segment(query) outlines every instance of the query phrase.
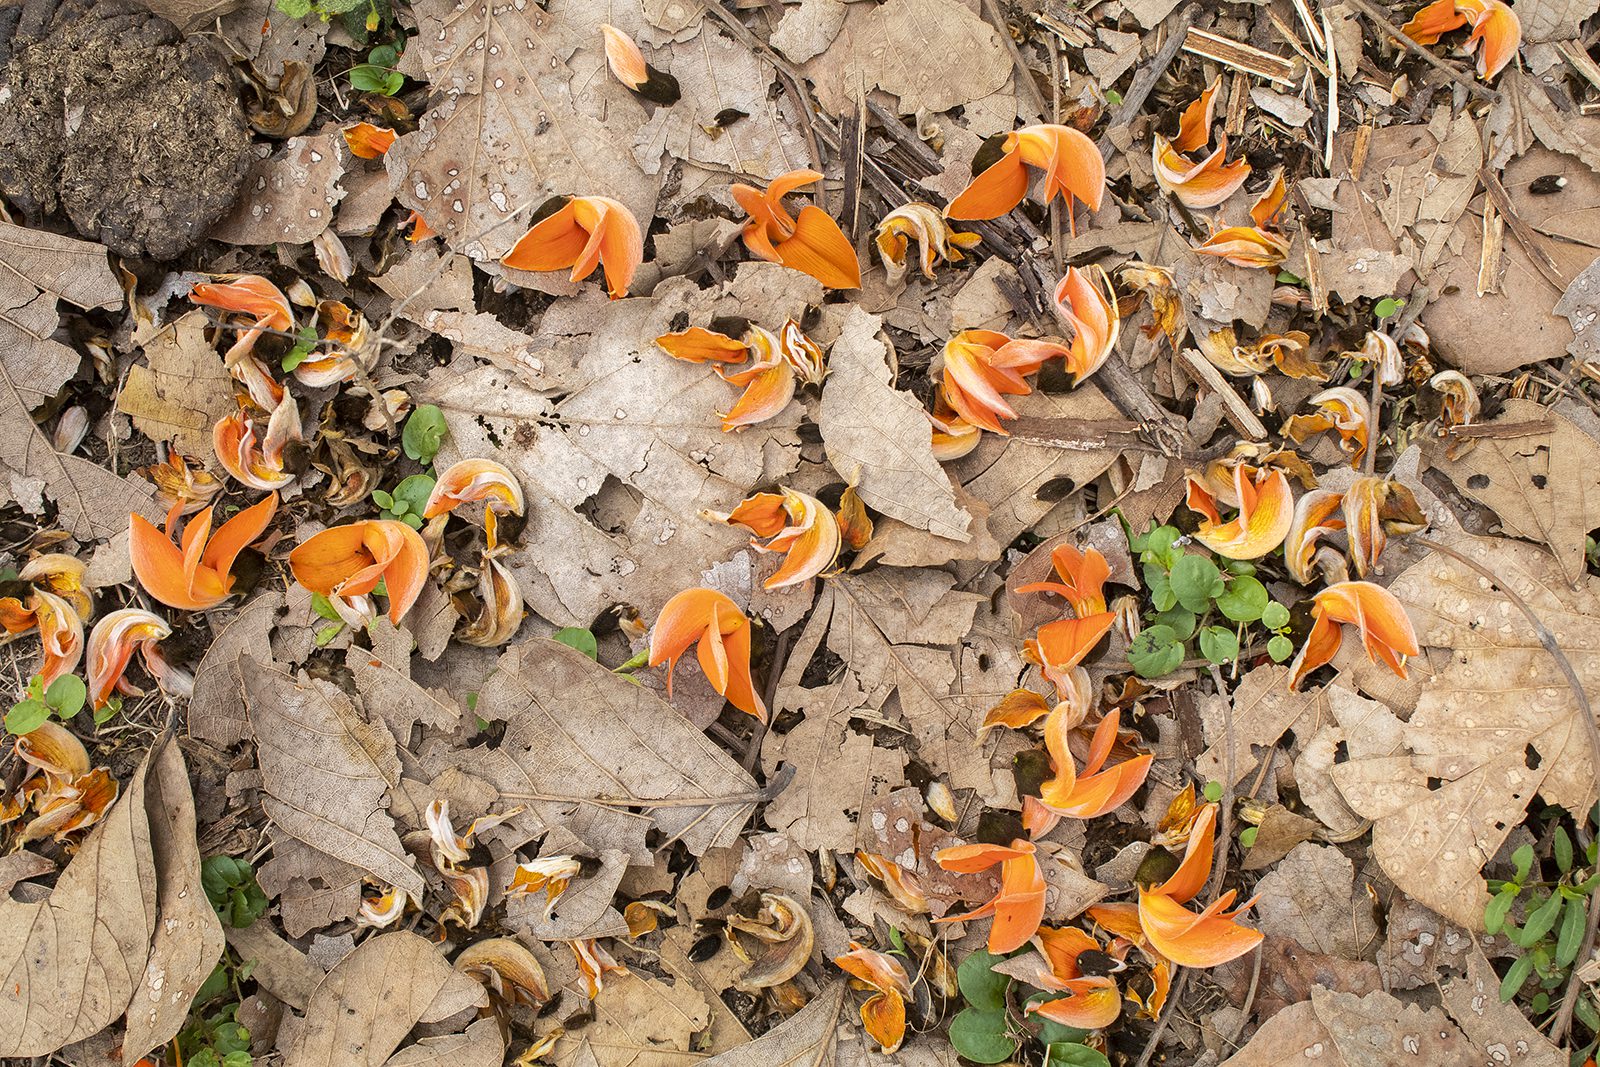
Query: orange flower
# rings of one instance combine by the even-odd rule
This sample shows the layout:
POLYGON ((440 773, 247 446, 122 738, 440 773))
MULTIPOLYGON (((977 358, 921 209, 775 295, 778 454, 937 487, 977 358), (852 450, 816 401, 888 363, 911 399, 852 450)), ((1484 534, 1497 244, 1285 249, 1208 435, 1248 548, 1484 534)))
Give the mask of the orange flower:
POLYGON ((945 210, 946 217, 961 220, 994 219, 1014 209, 1029 191, 1028 165, 1045 172, 1040 201, 1047 206, 1059 195, 1065 199, 1070 217, 1074 199, 1083 201, 1091 211, 1099 210, 1105 186, 1104 162, 1094 142, 1077 130, 1062 125, 1033 125, 1008 133, 1003 140, 1001 158, 976 176, 945 210))
POLYGON ((1103 587, 1110 574, 1110 568, 1103 554, 1093 546, 1082 552, 1071 544, 1063 543, 1052 550, 1051 557, 1054 569, 1061 582, 1044 581, 1025 584, 1016 588, 1019 593, 1045 592, 1058 594, 1066 600, 1078 618, 1105 612, 1107 608, 1103 587))
POLYGON ((1061 344, 1036 340, 1014 339, 994 331, 973 329, 959 332, 945 346, 943 352, 943 395, 957 414, 969 424, 1001 434, 1008 434, 998 420, 1016 418, 1016 413, 1004 399, 1004 395, 1027 395, 1033 391, 1024 380, 1025 376, 1036 371, 1051 358, 1072 358, 1071 350, 1061 344))
POLYGON ((1074 374, 1074 384, 1080 383, 1099 369, 1114 349, 1119 335, 1120 323, 1115 293, 1104 270, 1096 266, 1092 275, 1070 267, 1054 293, 1056 313, 1073 327, 1071 350, 1066 359, 1066 366, 1074 374))
POLYGON ((980 732, 1000 726, 1012 729, 1024 729, 1050 713, 1051 705, 1044 698, 1030 689, 1019 688, 1013 690, 987 712, 980 728, 980 732))
POLYGON ((222 418, 214 425, 213 446, 218 459, 227 473, 242 484, 254 489, 269 491, 285 488, 296 480, 296 474, 284 470, 284 452, 288 445, 303 440, 297 401, 286 395, 268 420, 265 437, 257 444, 255 421, 242 411, 222 418))
POLYGON ((1037 861, 1033 842, 1017 839, 1008 847, 980 843, 942 849, 934 853, 934 859, 943 869, 958 873, 975 873, 1001 864, 1001 889, 993 899, 974 911, 934 920, 938 922, 968 921, 988 916, 994 916, 987 943, 990 952, 998 955, 1008 953, 1026 944, 1039 928, 1045 908, 1046 883, 1037 861))
POLYGON ((811 496, 784 487, 779 494, 761 493, 744 500, 729 514, 706 512, 706 517, 722 523, 742 525, 757 535, 751 544, 762 552, 782 552, 787 555, 784 564, 762 584, 765 589, 774 589, 798 584, 817 576, 834 564, 841 547, 841 535, 838 522, 828 508, 811 496), (769 538, 766 544, 759 543, 759 538, 769 538))
POLYGON ((455 462, 441 474, 426 504, 423 518, 429 519, 448 512, 464 503, 487 500, 489 511, 509 512, 518 516, 524 513, 525 501, 521 485, 513 474, 500 463, 485 459, 467 459, 455 462))
POLYGON ((355 597, 372 592, 380 580, 385 583, 389 604, 388 618, 397 626, 420 594, 430 569, 429 552, 419 533, 405 523, 393 520, 364 520, 325 529, 299 544, 289 555, 290 568, 298 584, 325 597, 355 597))
POLYGON ((378 159, 385 155, 396 139, 395 130, 382 128, 363 121, 343 128, 341 132, 351 153, 361 159, 378 159))
MULTIPOLYGON (((155 646, 172 632, 170 626, 160 617, 141 609, 125 608, 107 614, 97 622, 90 635, 88 645, 89 662, 88 672, 91 707, 97 710, 109 703, 114 692, 140 696, 140 691, 126 682, 123 675, 134 652, 138 650, 150 665, 152 656, 160 658, 155 646)), ((151 671, 156 673, 164 668, 163 664, 151 671)))
POLYGON ((275 492, 257 504, 238 513, 212 533, 213 509, 209 506, 188 522, 181 532, 181 547, 173 542, 175 518, 169 513, 165 534, 140 515, 130 516, 130 555, 133 572, 144 589, 159 602, 181 610, 203 611, 221 604, 231 594, 234 582, 231 570, 239 552, 259 538, 275 514, 278 500, 275 492))
POLYGON ((17 738, 14 752, 27 767, 17 797, 17 805, 4 813, 3 822, 20 817, 31 803, 35 815, 10 842, 14 848, 51 835, 59 843, 76 831, 88 829, 100 820, 118 796, 118 785, 105 766, 91 769, 88 755, 81 742, 64 726, 48 720, 29 733, 17 738))
POLYGON ((1230 559, 1254 559, 1265 555, 1282 544, 1293 521, 1293 498, 1287 477, 1282 470, 1265 467, 1257 468, 1241 461, 1233 466, 1231 491, 1223 496, 1225 504, 1239 508, 1236 516, 1224 524, 1218 510, 1218 498, 1200 477, 1190 474, 1187 480, 1187 506, 1204 516, 1194 538, 1215 552, 1230 559))
POLYGON ((903 1042, 906 1028, 905 999, 911 996, 910 980, 903 966, 895 958, 850 941, 850 952, 834 958, 835 964, 857 981, 876 992, 860 1008, 863 1026, 885 1054, 895 1053, 903 1042))
POLYGON ((20 580, 64 598, 73 607, 81 619, 92 615, 93 603, 83 583, 88 564, 66 553, 51 552, 36 556, 25 563, 18 574, 20 580))
POLYGON ((675 358, 696 363, 712 362, 718 375, 731 384, 745 387, 745 391, 723 419, 724 433, 762 422, 778 415, 794 397, 797 381, 815 385, 822 383, 827 373, 821 348, 802 332, 797 322, 788 319, 778 334, 751 324, 740 341, 700 327, 656 338, 657 345, 675 358), (738 371, 729 371, 728 366, 742 364, 753 355, 755 360, 738 371))
POLYGON ((1291 665, 1290 690, 1297 689, 1307 675, 1332 660, 1342 642, 1342 622, 1357 626, 1370 661, 1384 661, 1402 680, 1407 677, 1405 659, 1420 652, 1411 622, 1401 602, 1388 590, 1367 581, 1346 581, 1327 587, 1313 598, 1313 625, 1305 643, 1291 665))
POLYGON ((1228 911, 1237 894, 1231 889, 1197 915, 1183 906, 1203 889, 1211 870, 1215 841, 1216 805, 1207 805, 1198 818, 1187 842, 1184 857, 1174 874, 1159 886, 1139 889, 1138 913, 1141 929, 1155 951, 1178 965, 1203 968, 1216 966, 1249 952, 1265 938, 1261 932, 1243 927, 1231 921, 1254 905, 1254 899, 1228 911))
POLYGON ((1065 992, 1069 996, 1038 1001, 1028 1008, 1028 1012, 1062 1025, 1089 1030, 1105 1028, 1115 1021, 1120 1013, 1121 998, 1114 980, 1107 975, 1085 975, 1078 963, 1085 953, 1098 953, 1120 970, 1122 964, 1106 952, 1099 942, 1081 929, 1041 927, 1036 938, 1049 969, 1041 967, 1031 983, 1050 992, 1065 992))
POLYGON ((570 197, 560 209, 531 226, 500 263, 514 269, 541 272, 571 268, 570 281, 581 282, 603 264, 610 298, 623 298, 643 258, 643 237, 638 223, 626 205, 605 196, 570 197))
POLYGON ((974 233, 956 233, 936 207, 922 202, 911 202, 891 211, 878 225, 875 242, 885 266, 889 286, 899 285, 908 272, 907 256, 911 239, 915 239, 919 245, 921 274, 931 280, 934 276, 934 268, 940 261, 954 263, 964 260, 963 250, 975 247, 982 241, 981 235, 974 233))
POLYGON ((1340 438, 1341 448, 1349 455, 1352 467, 1359 466, 1369 445, 1370 412, 1367 398, 1353 388, 1342 386, 1325 390, 1311 397, 1310 402, 1320 409, 1314 415, 1296 415, 1287 420, 1283 428, 1285 434, 1297 443, 1302 443, 1312 435, 1329 430, 1335 430, 1340 438))
POLYGON ((1343 495, 1334 491, 1318 488, 1301 495, 1296 504, 1292 521, 1284 543, 1284 557, 1287 570, 1295 581, 1303 585, 1309 584, 1314 576, 1313 564, 1318 554, 1318 543, 1326 534, 1344 528, 1344 519, 1333 517, 1343 504, 1343 495))
POLYGON ((293 370, 296 379, 309 387, 320 388, 352 380, 361 372, 370 371, 375 364, 379 348, 367 343, 369 324, 360 312, 337 300, 323 300, 317 304, 317 326, 327 346, 314 348, 293 370))
POLYGON ((808 274, 830 289, 854 289, 860 287, 860 267, 854 248, 835 220, 820 208, 811 204, 801 209, 797 217, 790 215, 782 202, 785 196, 802 187, 821 180, 823 175, 813 170, 795 170, 774 178, 765 191, 740 183, 733 184, 729 190, 749 219, 742 232, 746 246, 756 256, 808 274))
POLYGON ((1436 43, 1442 35, 1471 24, 1473 31, 1466 45, 1466 51, 1472 54, 1481 40, 1483 47, 1477 56, 1477 73, 1486 80, 1494 78, 1514 57, 1520 45, 1521 28, 1519 18, 1510 6, 1500 0, 1435 0, 1423 8, 1402 28, 1402 32, 1418 44, 1427 45, 1436 43))
POLYGON ((1278 234, 1255 227, 1232 226, 1218 230, 1194 250, 1198 253, 1215 256, 1240 267, 1269 269, 1279 267, 1286 259, 1289 252, 1289 242, 1278 234))
POLYGON ((1044 729, 1046 745, 1056 770, 1056 777, 1041 784, 1040 799, 1045 807, 1058 814, 1085 820, 1105 815, 1125 803, 1144 782, 1153 761, 1153 755, 1147 754, 1130 759, 1105 770, 1101 769, 1116 742, 1120 710, 1112 709, 1095 728, 1086 764, 1079 776, 1067 740, 1077 723, 1066 704, 1059 704, 1047 717, 1044 729))
POLYGON ((670 699, 673 670, 679 657, 693 644, 698 643, 698 660, 711 686, 738 709, 765 721, 766 709, 761 698, 754 690, 750 669, 752 642, 750 621, 730 598, 714 590, 703 588, 691 588, 675 595, 664 606, 651 635, 649 666, 668 663, 667 686, 670 699))
POLYGON ((1203 148, 1210 141, 1219 77, 1182 114, 1177 139, 1170 141, 1159 135, 1154 138, 1153 161, 1155 176, 1160 186, 1190 208, 1211 208, 1222 203, 1241 187, 1251 172, 1250 165, 1242 160, 1225 164, 1227 136, 1219 135, 1217 149, 1198 163, 1191 162, 1187 154, 1203 148))
POLYGON ((399 229, 403 230, 410 226, 411 231, 407 237, 407 241, 414 244, 430 238, 436 236, 436 232, 428 224, 419 211, 413 210, 408 217, 399 224, 399 229))
POLYGON ((874 533, 874 523, 853 483, 842 491, 836 518, 843 544, 854 550, 859 550, 872 540, 874 533))
POLYGON ((1077 687, 1073 679, 1073 670, 1109 631, 1116 621, 1116 613, 1109 611, 1078 618, 1058 620, 1042 625, 1034 638, 1024 642, 1024 659, 1041 667, 1045 676, 1057 686, 1058 693, 1064 701, 1075 696, 1077 687))

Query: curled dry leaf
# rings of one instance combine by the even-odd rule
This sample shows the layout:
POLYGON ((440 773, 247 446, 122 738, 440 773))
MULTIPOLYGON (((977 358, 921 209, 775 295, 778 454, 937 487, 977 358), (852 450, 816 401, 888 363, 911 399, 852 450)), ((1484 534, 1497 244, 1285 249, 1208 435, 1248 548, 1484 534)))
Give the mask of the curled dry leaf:
POLYGON ((759 911, 753 919, 735 914, 727 920, 728 935, 734 950, 750 964, 736 979, 736 988, 746 992, 753 992, 779 985, 795 977, 809 961, 814 945, 814 933, 811 919, 804 906, 783 894, 763 892, 759 911))

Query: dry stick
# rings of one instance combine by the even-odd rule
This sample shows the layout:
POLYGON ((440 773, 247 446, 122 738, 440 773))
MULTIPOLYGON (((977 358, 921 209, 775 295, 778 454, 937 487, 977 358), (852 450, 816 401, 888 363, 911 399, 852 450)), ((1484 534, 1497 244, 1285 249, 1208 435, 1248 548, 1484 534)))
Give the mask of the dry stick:
POLYGON ((1016 80, 1024 86, 1029 101, 1042 121, 1047 121, 1049 115, 1044 99, 1032 77, 1031 71, 1021 55, 999 8, 996 0, 983 0, 984 13, 999 35, 1011 58, 1015 68, 1016 80))
POLYGON ((1414 54, 1464 88, 1470 93, 1490 101, 1499 101, 1501 94, 1480 83, 1471 75, 1464 73, 1451 64, 1441 59, 1406 36, 1401 29, 1388 19, 1367 0, 1346 0, 1349 4, 1393 38, 1408 51, 1414 54))
MULTIPOLYGON (((1524 599, 1506 583, 1483 565, 1450 547, 1431 539, 1412 536, 1411 543, 1447 556, 1468 567, 1502 591, 1528 620, 1541 644, 1553 658, 1572 691, 1589 740, 1592 770, 1600 772, 1600 726, 1596 725, 1588 696, 1574 668, 1554 636, 1524 599)), ((1581 985, 1574 970, 1554 1022, 1552 1038, 1558 1044, 1565 1040, 1571 1024, 1572 1014, 1581 985)), ((1584 938, 1577 959, 1586 961, 1594 951, 1597 930, 1600 926, 1600 893, 1590 897, 1584 938)))
POLYGON ((1371 365, 1372 379, 1369 401, 1369 434, 1363 458, 1364 471, 1369 476, 1374 474, 1382 422, 1380 413, 1383 399, 1382 371, 1378 361, 1374 360, 1371 365))

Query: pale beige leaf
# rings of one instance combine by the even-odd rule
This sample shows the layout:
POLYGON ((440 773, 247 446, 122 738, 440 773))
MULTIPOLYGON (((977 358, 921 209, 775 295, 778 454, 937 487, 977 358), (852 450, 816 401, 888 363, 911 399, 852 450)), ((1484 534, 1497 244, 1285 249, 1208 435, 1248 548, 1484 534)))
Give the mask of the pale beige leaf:
POLYGON ((238 245, 301 244, 309 242, 331 226, 338 203, 346 195, 341 179, 352 157, 342 136, 336 131, 290 138, 275 152, 270 145, 257 145, 257 158, 245 175, 239 199, 232 211, 210 230, 210 238, 238 245))
POLYGON ((661 699, 565 645, 539 638, 507 650, 501 657, 496 672, 481 690, 476 708, 478 716, 507 723, 504 738, 494 750, 468 750, 464 767, 496 784, 515 803, 526 804, 531 815, 547 826, 563 825, 596 848, 614 848, 647 861, 644 832, 653 825, 667 840, 681 840, 693 854, 732 843, 754 807, 755 782, 738 764, 661 699))
POLYGON ((1580 36, 1580 24, 1600 9, 1600 4, 1593 0, 1519 0, 1515 7, 1521 26, 1524 42, 1532 44, 1571 39, 1580 36))
POLYGON ((777 72, 718 27, 714 20, 707 20, 698 34, 686 41, 674 42, 649 54, 649 62, 677 78, 683 96, 675 106, 657 108, 637 133, 632 156, 646 174, 654 174, 677 159, 726 170, 763 183, 784 172, 812 167, 790 94, 773 95, 767 91, 777 72), (729 110, 739 112, 742 117, 724 125, 729 110))
POLYGON ((414 933, 399 931, 380 934, 362 943, 327 974, 311 998, 294 1043, 285 1054, 284 1067, 380 1067, 418 1022, 439 1021, 486 999, 484 988, 473 978, 450 967, 440 948, 414 933))
POLYGON ((1298 845, 1258 882, 1256 892, 1261 898, 1256 907, 1254 925, 1265 932, 1290 937, 1306 948, 1319 953, 1355 960, 1364 959, 1377 933, 1371 902, 1364 888, 1355 884, 1355 871, 1350 859, 1333 847, 1306 842, 1298 845))
POLYGON ((256 744, 264 791, 263 806, 272 823, 311 847, 357 867, 420 900, 426 888, 421 875, 400 841, 384 798, 398 783, 401 772, 393 738, 387 730, 364 719, 344 693, 324 680, 305 678, 299 680, 246 656, 239 660, 241 686, 256 744))
POLYGON ((1196 770, 1208 780, 1226 781, 1230 767, 1234 785, 1250 774, 1296 720, 1314 709, 1322 698, 1318 692, 1290 692, 1287 685, 1288 667, 1267 665, 1249 671, 1230 696, 1233 704, 1231 746, 1222 701, 1229 698, 1213 695, 1201 697, 1201 709, 1209 745, 1196 761, 1196 770), (1232 763, 1227 752, 1232 747, 1232 763))
POLYGON ((61 300, 82 309, 119 307, 123 300, 122 290, 109 266, 103 245, 0 222, 0 366, 13 378, 27 408, 36 408, 52 397, 80 366, 79 352, 52 337, 61 321, 56 307, 61 300))
MULTIPOLYGON (((1517 824, 1535 792, 1547 802, 1580 812, 1594 803, 1596 787, 1586 736, 1573 693, 1520 611, 1493 584, 1458 562, 1434 553, 1405 571, 1390 587, 1406 605, 1421 645, 1452 650, 1442 670, 1426 684, 1404 735, 1409 754, 1353 760, 1332 769, 1333 780, 1355 812, 1375 820, 1372 852, 1384 870, 1408 894, 1461 926, 1481 930, 1488 895, 1479 871, 1517 824)), ((1484 564, 1532 607, 1566 653, 1588 692, 1600 687, 1600 656, 1594 649, 1593 620, 1600 612, 1600 591, 1587 576, 1576 591, 1569 589, 1553 558, 1541 548, 1505 539, 1465 538, 1452 547, 1484 564)))
POLYGON ((396 1053, 385 1063, 384 1067, 501 1067, 505 1054, 505 1045, 501 1037, 498 1020, 491 1018, 485 1018, 472 1023, 463 1034, 424 1038, 408 1048, 396 1053))
POLYGON ((1583 570, 1587 531, 1600 523, 1600 443, 1574 418, 1593 424, 1594 416, 1587 411, 1550 409, 1527 399, 1507 398, 1500 414, 1483 425, 1512 429, 1520 424, 1525 431, 1506 437, 1486 436, 1456 461, 1442 455, 1434 460, 1461 492, 1494 510, 1506 532, 1550 546, 1565 579, 1573 582, 1583 570))
POLYGON ((1222 1067, 1278 1067, 1290 1063, 1317 1063, 1325 1067, 1397 1067, 1425 1063, 1432 1067, 1473 1067, 1485 1061, 1442 1010, 1404 1003, 1384 991, 1375 991, 1363 997, 1313 987, 1310 1000, 1293 1004, 1265 1022, 1243 1049, 1223 1062, 1222 1067))
POLYGON ((417 210, 452 249, 480 258, 499 259, 527 227, 518 223, 553 195, 609 196, 624 203, 645 226, 653 214, 659 181, 629 163, 636 128, 645 118, 641 106, 606 69, 600 24, 610 19, 629 29, 624 10, 560 0, 547 5, 447 0, 428 0, 413 7, 420 31, 412 42, 434 90, 445 97, 421 118, 418 132, 400 138, 384 158, 404 206, 417 210))
POLYGON ((145 364, 132 365, 117 397, 116 409, 130 416, 137 428, 153 441, 170 442, 182 453, 208 463, 213 455, 212 427, 218 420, 236 410, 233 384, 222 359, 203 333, 209 321, 205 313, 194 309, 160 330, 144 347, 145 364))
POLYGON ((931 425, 921 405, 911 395, 892 386, 888 347, 879 336, 880 319, 853 306, 829 352, 830 376, 825 386, 818 422, 830 465, 844 478, 855 483, 863 502, 876 511, 936 535, 963 542, 970 539, 971 515, 957 505, 951 481, 932 454, 931 425))
POLYGON ((1467 974, 1445 981, 1440 989, 1442 1005, 1472 1042, 1489 1053, 1488 1062, 1507 1067, 1564 1067, 1568 1058, 1530 1023, 1518 1004, 1501 1002, 1500 978, 1482 952, 1474 948, 1467 961, 1467 974))
POLYGON ((685 980, 670 985, 647 975, 632 973, 608 976, 601 994, 593 1003, 594 1019, 580 1029, 571 1030, 557 1044, 552 1055, 558 1065, 575 1063, 581 1048, 587 1048, 598 1067, 686 1067, 704 1062, 703 1056, 694 1048, 693 1038, 710 1023, 710 1010, 706 998, 685 980))
POLYGON ((221 747, 226 747, 251 737, 248 717, 240 699, 239 657, 244 653, 257 653, 269 647, 268 637, 285 599, 280 591, 267 589, 258 591, 224 624, 214 631, 214 636, 195 670, 194 693, 189 705, 187 721, 191 735, 221 747))
POLYGON ((265 990, 294 1010, 304 1012, 325 974, 301 951, 272 930, 268 921, 258 921, 244 928, 229 927, 224 931, 228 945, 242 962, 251 964, 252 977, 265 990))
POLYGON ((145 803, 157 880, 157 920, 146 966, 128 1008, 123 1050, 125 1062, 135 1062, 139 1057, 172 1039, 187 1021, 193 996, 215 967, 224 947, 223 929, 201 883, 200 854, 196 836, 195 809, 185 762, 175 739, 168 739, 154 758, 146 786, 145 803))
POLYGON ((140 985, 157 917, 157 874, 146 807, 147 766, 141 765, 126 783, 117 802, 81 846, 47 897, 36 902, 0 901, 0 959, 11 961, 0 977, 0 1056, 23 1057, 45 1056, 63 1046, 95 1034, 123 1014, 140 985))
POLYGON ((757 1039, 703 1062, 704 1067, 831 1067, 836 1057, 836 1034, 848 1006, 847 982, 832 981, 800 1011, 757 1039))
POLYGON ((996 30, 959 0, 888 0, 850 31, 849 50, 842 58, 848 87, 851 93, 878 88, 899 97, 899 113, 940 112, 985 98, 1007 87, 1013 72, 1012 63, 996 30))

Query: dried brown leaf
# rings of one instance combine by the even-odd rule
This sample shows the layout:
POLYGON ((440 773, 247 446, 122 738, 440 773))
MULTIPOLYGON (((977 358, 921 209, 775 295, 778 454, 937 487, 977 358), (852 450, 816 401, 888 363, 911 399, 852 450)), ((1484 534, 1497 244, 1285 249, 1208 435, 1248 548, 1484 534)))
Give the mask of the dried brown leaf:
POLYGON ((580 1049, 587 1049, 597 1067, 684 1067, 705 1062, 694 1046, 694 1037, 710 1023, 710 1009, 706 998, 686 980, 670 985, 650 976, 632 973, 608 976, 601 994, 593 1003, 594 1019, 579 1029, 570 1030, 556 1045, 552 1055, 557 1064, 581 1063, 580 1049))
POLYGON ((393 738, 386 729, 365 719, 343 692, 324 680, 291 676, 245 655, 238 661, 241 686, 256 744, 263 785, 263 807, 275 826, 316 850, 366 871, 373 877, 421 900, 426 886, 412 859, 401 844, 384 798, 399 785, 400 767, 393 738))
POLYGON ((162 329, 144 345, 145 364, 131 365, 116 402, 117 410, 131 416, 136 427, 153 441, 172 442, 181 453, 193 457, 210 457, 213 452, 212 425, 235 410, 233 383, 219 354, 203 334, 208 321, 205 313, 194 309, 162 329))
POLYGON ((347 192, 340 182, 352 157, 341 133, 335 131, 291 138, 275 151, 268 145, 257 145, 257 158, 244 177, 241 196, 231 213, 214 226, 208 235, 214 239, 238 245, 306 244, 331 226, 338 204, 347 192))
POLYGON ((450 966, 439 948, 414 933, 400 931, 380 934, 362 943, 327 974, 311 998, 293 1044, 284 1055, 284 1067, 381 1067, 418 1022, 435 1022, 485 1002, 485 988, 474 979, 450 966))
POLYGON ((835 1062, 836 1036, 849 999, 846 982, 839 980, 830 983, 796 1014, 755 1040, 703 1062, 704 1067, 824 1067, 835 1062))

